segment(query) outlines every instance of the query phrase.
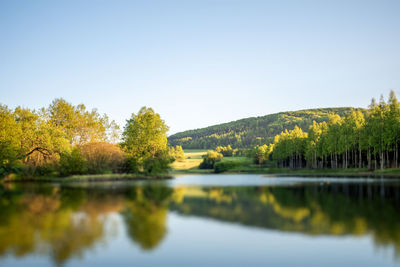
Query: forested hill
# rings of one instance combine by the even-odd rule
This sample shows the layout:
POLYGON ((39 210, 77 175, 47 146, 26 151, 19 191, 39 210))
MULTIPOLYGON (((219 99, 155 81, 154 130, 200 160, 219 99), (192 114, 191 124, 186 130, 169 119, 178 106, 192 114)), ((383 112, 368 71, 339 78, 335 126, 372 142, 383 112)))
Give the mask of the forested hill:
POLYGON ((234 148, 244 148, 273 142, 273 137, 286 129, 292 130, 296 125, 307 131, 314 120, 317 122, 327 121, 329 113, 334 113, 343 116, 353 111, 361 109, 345 107, 343 108, 330 108, 312 109, 277 113, 259 117, 252 117, 199 129, 185 131, 171 135, 168 139, 171 146, 180 145, 184 148, 201 149, 214 149, 218 146, 223 146, 230 145, 234 148))

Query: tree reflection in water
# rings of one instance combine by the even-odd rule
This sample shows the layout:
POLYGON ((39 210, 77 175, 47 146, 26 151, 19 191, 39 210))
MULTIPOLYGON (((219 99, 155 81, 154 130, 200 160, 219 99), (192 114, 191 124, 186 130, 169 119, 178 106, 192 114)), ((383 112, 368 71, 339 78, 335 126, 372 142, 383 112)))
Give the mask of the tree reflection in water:
POLYGON ((142 249, 152 249, 156 247, 164 237, 167 231, 166 228, 166 221, 168 210, 168 203, 173 191, 173 189, 162 186, 147 186, 143 187, 138 187, 129 191, 128 199, 129 199, 122 214, 124 218, 128 233, 132 240, 140 244, 142 249))
POLYGON ((400 256, 400 187, 396 185, 364 184, 357 185, 353 184, 322 184, 291 187, 222 187, 200 188, 179 188, 180 199, 171 204, 171 209, 183 214, 194 215, 251 226, 290 232, 298 232, 310 235, 361 235, 372 234, 377 245, 393 245, 396 250, 396 254, 400 256))
POLYGON ((0 254, 4 256, 10 254, 21 257, 31 254, 50 255, 55 263, 61 264, 71 258, 82 256, 85 251, 92 249, 99 244, 108 242, 111 237, 106 226, 108 215, 117 214, 122 217, 130 239, 142 249, 146 250, 155 249, 165 237, 167 233, 167 219, 168 209, 180 214, 212 218, 216 220, 236 223, 246 226, 312 235, 358 236, 370 234, 377 246, 393 246, 400 256, 400 197, 398 185, 369 184, 321 184, 286 187, 197 187, 187 186, 172 188, 161 185, 146 185, 126 184, 115 188, 94 186, 82 187, 19 184, 9 185, 0 189, 0 254))

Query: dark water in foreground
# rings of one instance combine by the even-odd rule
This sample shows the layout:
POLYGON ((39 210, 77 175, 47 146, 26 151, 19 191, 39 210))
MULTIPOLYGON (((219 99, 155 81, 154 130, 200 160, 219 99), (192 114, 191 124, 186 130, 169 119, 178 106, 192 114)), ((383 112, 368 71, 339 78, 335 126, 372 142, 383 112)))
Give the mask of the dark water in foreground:
POLYGON ((400 265, 400 181, 379 179, 285 178, 263 177, 259 175, 208 175, 179 177, 172 181, 147 183, 143 182, 59 185, 9 184, 0 189, 0 266, 213 266, 394 266, 400 265))

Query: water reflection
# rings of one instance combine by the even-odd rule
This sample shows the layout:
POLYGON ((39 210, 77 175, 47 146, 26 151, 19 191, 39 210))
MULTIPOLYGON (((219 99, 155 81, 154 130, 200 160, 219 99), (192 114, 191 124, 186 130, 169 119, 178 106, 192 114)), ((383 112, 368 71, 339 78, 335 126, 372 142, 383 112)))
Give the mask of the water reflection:
POLYGON ((383 190, 382 185, 349 185, 337 184, 331 185, 292 187, 245 187, 239 188, 235 187, 219 188, 179 188, 180 200, 171 204, 171 209, 183 214, 193 215, 212 218, 219 220, 237 223, 248 226, 253 226, 289 232, 298 232, 310 235, 353 235, 358 236, 372 234, 376 245, 394 245, 396 253, 400 254, 400 203, 398 186, 386 186, 383 190))
POLYGON ((163 184, 151 185, 138 185, 133 183, 113 188, 107 187, 78 187, 45 185, 9 184, 0 189, 0 252, 2 256, 12 255, 17 258, 33 254, 51 258, 57 264, 62 264, 72 258, 77 258, 101 244, 107 244, 116 234, 106 226, 111 213, 121 217, 126 234, 132 242, 143 250, 156 250, 167 235, 168 215, 169 211, 185 216, 189 215, 238 224, 248 227, 253 227, 305 234, 309 236, 325 235, 332 236, 371 236, 376 246, 389 246, 395 248, 396 254, 400 255, 400 203, 399 185, 386 183, 350 184, 304 184, 300 186, 244 186, 236 187, 206 186, 187 186, 169 187, 163 184))
POLYGON ((142 187, 135 187, 126 193, 127 199, 126 205, 122 213, 128 231, 129 237, 140 245, 142 249, 153 249, 159 244, 164 237, 167 231, 166 227, 166 223, 169 201, 173 192, 173 189, 163 186, 146 186, 142 187))

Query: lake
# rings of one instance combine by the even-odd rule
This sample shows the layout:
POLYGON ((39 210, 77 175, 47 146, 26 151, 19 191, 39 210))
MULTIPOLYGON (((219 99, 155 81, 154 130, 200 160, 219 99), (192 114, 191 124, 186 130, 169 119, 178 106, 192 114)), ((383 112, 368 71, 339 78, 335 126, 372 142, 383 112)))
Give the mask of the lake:
POLYGON ((152 182, 76 183, 66 185, 54 184, 5 184, 0 189, 0 266, 208 266, 396 266, 400 264, 400 179, 354 178, 314 178, 239 175, 198 175, 177 177, 173 180, 152 182))

